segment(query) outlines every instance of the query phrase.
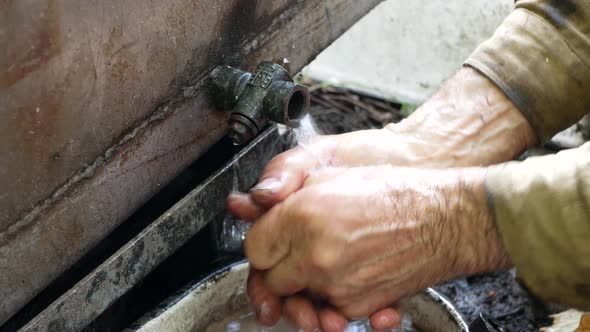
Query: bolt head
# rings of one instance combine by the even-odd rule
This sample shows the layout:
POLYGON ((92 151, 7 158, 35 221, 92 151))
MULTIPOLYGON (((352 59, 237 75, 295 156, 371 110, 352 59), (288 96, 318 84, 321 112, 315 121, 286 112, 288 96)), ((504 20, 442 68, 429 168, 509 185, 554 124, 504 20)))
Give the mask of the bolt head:
POLYGON ((242 145, 242 139, 238 134, 234 132, 230 132, 228 135, 233 144, 233 145, 237 146, 242 145))
POLYGON ((238 134, 243 135, 247 133, 248 129, 244 124, 238 122, 234 122, 231 127, 231 128, 234 132, 238 134))
POLYGON ((254 138, 255 134, 248 126, 238 121, 230 123, 230 130, 228 134, 234 145, 238 146, 243 145, 247 143, 254 138))

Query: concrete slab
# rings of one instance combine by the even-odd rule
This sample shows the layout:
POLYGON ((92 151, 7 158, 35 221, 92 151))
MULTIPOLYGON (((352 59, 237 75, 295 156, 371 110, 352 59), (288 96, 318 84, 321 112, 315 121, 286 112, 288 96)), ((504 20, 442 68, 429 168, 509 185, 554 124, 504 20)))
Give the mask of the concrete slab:
POLYGON ((495 1, 481 0, 416 0, 412 1, 388 0, 379 5, 322 53, 303 71, 304 75, 320 81, 328 82, 388 99, 411 104, 420 104, 436 91, 443 81, 451 75, 480 43, 489 38, 507 15, 513 10, 514 0, 499 0, 495 1))

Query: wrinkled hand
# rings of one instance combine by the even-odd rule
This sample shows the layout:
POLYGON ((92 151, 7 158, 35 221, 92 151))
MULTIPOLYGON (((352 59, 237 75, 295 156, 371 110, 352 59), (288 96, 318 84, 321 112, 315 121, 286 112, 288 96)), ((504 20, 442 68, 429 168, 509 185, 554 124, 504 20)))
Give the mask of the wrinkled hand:
MULTIPOLYGON (((477 169, 434 171, 381 166, 345 169, 324 169, 308 175, 303 187, 261 217, 246 236, 245 249, 253 267, 262 272, 252 274, 249 292, 253 295, 261 283, 274 294, 289 296, 306 290, 326 300, 336 308, 316 315, 310 303, 299 296, 290 298, 291 307, 298 305, 298 315, 306 315, 307 327, 322 327, 326 330, 342 331, 341 327, 330 329, 323 325, 338 325, 342 320, 341 313, 350 318, 366 317, 387 306, 430 285, 459 275, 492 270, 509 264, 502 244, 488 211, 483 184, 484 171, 477 169)), ((389 319, 400 318, 390 311, 380 314, 389 319)), ((289 301, 285 306, 288 315, 289 301)))
MULTIPOLYGON (((384 139, 392 133, 385 130, 369 130, 344 135, 319 137, 312 143, 286 152, 274 158, 266 167, 260 182, 249 194, 233 194, 228 199, 229 210, 244 220, 255 221, 271 208, 301 188, 310 174, 316 170, 333 166, 352 166, 373 163, 377 164, 383 160, 379 150, 374 150, 375 156, 361 146, 381 141, 385 146, 390 144, 384 139), (357 152, 362 150, 362 156, 357 152)), ((332 308, 324 307, 317 313, 309 298, 299 296, 288 297, 283 301, 266 287, 263 280, 262 272, 252 269, 249 276, 248 289, 249 296, 256 310, 258 318, 264 325, 272 326, 279 320, 282 311, 302 329, 312 331, 321 325, 325 331, 341 331, 348 321, 343 315, 332 308)), ((380 330, 394 327, 401 321, 398 311, 388 308, 372 314, 371 320, 374 327, 380 330)))
MULTIPOLYGON (((492 83, 476 71, 468 68, 463 68, 452 78, 448 80, 440 91, 409 118, 396 125, 390 125, 381 130, 370 130, 335 136, 322 137, 307 145, 279 155, 266 168, 260 182, 250 194, 234 194, 227 199, 230 211, 246 220, 254 221, 302 187, 305 180, 313 171, 328 167, 348 167, 378 165, 391 165, 436 168, 485 165, 509 160, 527 147, 533 145, 536 140, 530 126, 509 99, 492 83)), ((325 331, 334 331, 347 322, 342 315, 333 309, 324 309, 317 314, 308 298, 297 296, 285 299, 284 312, 306 330, 312 330, 321 324, 325 331), (335 327, 328 329, 326 325, 335 327)), ((266 325, 273 325, 279 319, 283 302, 264 285, 262 272, 252 270, 249 283, 249 294, 258 314, 259 320, 266 325)), ((371 321, 375 329, 391 328, 399 319, 399 314, 389 308, 371 315, 371 321)))

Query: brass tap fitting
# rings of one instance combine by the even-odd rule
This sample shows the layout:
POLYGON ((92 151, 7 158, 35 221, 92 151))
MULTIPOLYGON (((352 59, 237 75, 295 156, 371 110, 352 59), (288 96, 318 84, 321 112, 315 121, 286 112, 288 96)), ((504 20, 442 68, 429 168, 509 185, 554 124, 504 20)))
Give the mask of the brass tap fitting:
POLYGON ((301 117, 309 111, 310 105, 310 95, 307 87, 294 83, 288 69, 288 61, 283 60, 282 65, 269 61, 261 62, 253 74, 227 66, 220 66, 214 69, 210 79, 209 90, 216 108, 227 111, 232 111, 229 122, 230 128, 229 136, 235 145, 243 145, 252 140, 269 121, 283 124, 292 127, 297 127, 301 117))

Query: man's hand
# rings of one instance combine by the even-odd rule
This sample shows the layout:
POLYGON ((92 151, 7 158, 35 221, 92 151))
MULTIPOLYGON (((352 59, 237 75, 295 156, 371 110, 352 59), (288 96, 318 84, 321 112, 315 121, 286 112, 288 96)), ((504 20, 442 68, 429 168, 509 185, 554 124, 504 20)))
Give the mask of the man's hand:
MULTIPOLYGON (((234 194, 227 199, 230 211, 246 220, 255 221, 276 204, 281 202, 302 187, 305 180, 314 171, 329 167, 350 167, 374 165, 389 165, 438 168, 491 164, 508 160, 535 143, 536 139, 530 126, 509 99, 493 84, 475 70, 464 68, 448 81, 438 93, 406 120, 398 124, 392 124, 381 130, 369 130, 334 136, 318 137, 315 141, 277 156, 267 166, 258 185, 248 194, 234 194)), ((300 298, 285 301, 285 309, 279 298, 267 289, 261 281, 260 272, 252 271, 249 286, 250 297, 257 311, 259 319, 266 325, 274 325, 284 310, 292 317, 317 317, 313 321, 318 322, 317 314, 310 309, 310 302, 303 303, 300 298)), ((390 328, 400 317, 391 308, 371 316, 372 324, 379 329, 390 328)), ((346 323, 343 316, 332 310, 324 310, 319 317, 322 322, 327 321, 330 325, 339 326, 346 323)))
MULTIPOLYGON (((249 293, 255 302, 266 293, 287 296, 306 290, 336 307, 316 314, 310 302, 299 296, 288 299, 285 312, 289 315, 289 308, 296 307, 299 327, 312 329, 321 325, 326 331, 343 331, 339 328, 329 329, 323 326, 345 324, 339 312, 350 318, 366 317, 430 285, 460 275, 488 271, 510 265, 490 215, 483 186, 484 169, 444 170, 424 170, 381 166, 345 169, 324 169, 308 176, 303 187, 263 215, 247 235, 245 249, 252 265, 258 272, 253 273, 249 285, 249 293), (256 288, 263 284, 265 289, 261 292, 256 288)), ((261 310, 272 310, 275 298, 267 297, 272 303, 261 310)), ((400 319, 391 312, 384 316, 390 320, 400 319)))
MULTIPOLYGON (((254 225, 246 237, 245 250, 253 267, 259 271, 251 278, 261 278, 268 289, 274 294, 289 296, 306 290, 333 305, 348 318, 366 317, 404 297, 411 295, 428 286, 459 275, 487 271, 509 266, 507 257, 490 215, 483 186, 484 170, 477 169, 433 171, 382 166, 346 169, 328 169, 314 173, 307 178, 303 188, 275 206, 254 225)), ((318 318, 309 315, 310 326, 317 323, 318 318)), ((297 296, 290 301, 302 301, 297 296)))
POLYGON ((238 212, 253 221, 268 209, 298 190, 311 171, 327 167, 349 167, 387 165, 429 168, 442 168, 489 165, 510 160, 537 142, 531 127, 512 102, 488 79, 473 69, 463 68, 443 85, 439 92, 417 110, 412 116, 398 124, 392 124, 380 130, 368 130, 333 136, 322 136, 309 143, 275 157, 266 167, 258 185, 253 188, 249 196, 233 196, 227 201, 230 209, 238 212))

